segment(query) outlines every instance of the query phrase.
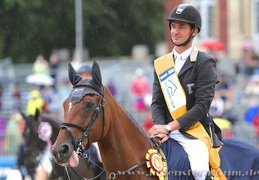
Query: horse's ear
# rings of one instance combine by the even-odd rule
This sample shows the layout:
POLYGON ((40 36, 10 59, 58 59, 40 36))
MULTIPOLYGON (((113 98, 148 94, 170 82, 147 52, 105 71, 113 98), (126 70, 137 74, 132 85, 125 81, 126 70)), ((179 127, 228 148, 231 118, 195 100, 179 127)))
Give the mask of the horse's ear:
POLYGON ((38 121, 39 119, 40 114, 40 110, 36 108, 36 113, 35 111, 34 119, 38 121))
POLYGON ((24 120, 25 122, 26 120, 26 115, 21 111, 19 112, 24 120))
POLYGON ((100 69, 98 63, 94 60, 92 68, 92 77, 95 83, 101 87, 102 87, 102 79, 100 69))
POLYGON ((75 70, 70 62, 68 65, 68 73, 69 79, 71 83, 73 86, 77 84, 82 78, 75 70))

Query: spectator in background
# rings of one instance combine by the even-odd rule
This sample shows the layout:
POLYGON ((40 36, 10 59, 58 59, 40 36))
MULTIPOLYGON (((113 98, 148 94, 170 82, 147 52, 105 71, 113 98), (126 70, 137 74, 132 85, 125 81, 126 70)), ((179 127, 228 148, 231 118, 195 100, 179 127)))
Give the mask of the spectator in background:
POLYGON ((43 86, 40 92, 41 96, 41 97, 44 101, 43 111, 46 112, 48 112, 50 104, 54 101, 55 91, 52 86, 48 85, 44 85, 46 86, 43 86))
MULTIPOLYGON (((92 68, 91 66, 87 64, 83 64, 83 66, 82 64, 78 71, 79 75, 83 78, 91 78, 92 76, 92 68)), ((113 96, 115 97, 115 96, 117 92, 116 88, 112 79, 110 79, 107 85, 107 87, 110 91, 113 96)))
POLYGON ((12 95, 14 102, 14 109, 20 111, 22 107, 22 103, 21 94, 20 87, 19 83, 15 83, 12 95))
POLYGON ((41 97, 41 95, 39 91, 37 90, 32 90, 30 94, 31 98, 28 102, 27 105, 27 114, 30 115, 35 115, 36 111, 36 109, 39 109, 37 110, 42 111, 44 106, 44 101, 41 97))
POLYGON ((3 91, 3 86, 4 85, 0 84, 0 113, 2 110, 2 105, 3 91))
POLYGON ((4 149, 4 143, 6 128, 6 121, 5 117, 0 115, 0 149, 4 149))
POLYGON ((78 71, 79 75, 83 78, 87 78, 92 77, 92 67, 90 65, 84 64, 82 65, 81 66, 78 71))
POLYGON ((77 55, 76 54, 73 58, 72 62, 71 63, 73 67, 75 70, 76 71, 78 72, 79 68, 83 65, 81 65, 81 60, 79 56, 77 55))
POLYGON ((35 73, 49 74, 49 66, 48 68, 49 64, 48 63, 42 55, 41 55, 37 56, 37 57, 33 65, 33 67, 32 72, 35 73))
POLYGON ((248 83, 245 88, 245 93, 249 95, 259 95, 259 75, 253 75, 248 83))
MULTIPOLYGON (((232 91, 234 91, 233 87, 234 85, 231 79, 224 73, 223 73, 219 75, 219 80, 220 80, 219 84, 216 85, 216 93, 220 95, 220 96, 224 102, 224 114, 222 118, 224 118, 228 120, 233 124, 234 124, 238 121, 238 117, 236 112, 235 111, 232 106, 232 100, 234 92, 232 91)), ((216 96, 218 96, 217 94, 216 96)))
POLYGON ((243 49, 242 51, 241 62, 241 66, 242 66, 240 70, 245 77, 248 76, 250 76, 252 73, 252 68, 251 64, 252 66, 251 52, 250 54, 251 50, 249 49, 243 49))
POLYGON ((117 91, 116 87, 115 86, 114 82, 111 78, 108 82, 107 87, 110 91, 113 96, 116 97, 117 91))
POLYGON ((216 117, 218 118, 222 118, 224 114, 224 110, 225 106, 224 100, 221 97, 219 93, 219 92, 216 91, 209 110, 210 115, 214 118, 216 117))
POLYGON ((12 110, 10 119, 7 122, 5 137, 5 148, 4 148, 6 152, 12 153, 16 153, 18 150, 21 139, 22 131, 24 126, 24 122, 22 117, 20 113, 18 111, 14 110, 12 110))
POLYGON ((247 65, 249 69, 249 74, 247 75, 251 76, 255 74, 256 70, 257 69, 259 64, 258 60, 259 60, 258 56, 255 50, 253 49, 248 49, 247 53, 248 51, 247 65))
POLYGON ((57 92, 56 85, 58 71, 59 67, 59 63, 58 56, 56 54, 52 54, 50 57, 49 62, 49 67, 50 75, 54 80, 54 82, 52 86, 55 92, 57 92))
POLYGON ((145 104, 144 100, 146 95, 149 95, 151 92, 150 87, 148 81, 148 80, 144 74, 143 69, 139 68, 135 71, 135 75, 132 80, 130 90, 131 93, 135 99, 135 107, 137 111, 144 111, 148 109, 148 108, 145 104))
POLYGON ((244 82, 246 83, 253 74, 258 74, 259 72, 259 58, 256 52, 253 48, 243 48, 242 50, 242 54, 240 59, 240 63, 236 65, 236 73, 241 73, 244 77, 244 82))
POLYGON ((220 78, 220 80, 219 84, 216 85, 216 89, 218 92, 221 98, 226 102, 226 101, 230 101, 232 100, 233 92, 233 82, 229 79, 227 75, 223 73, 224 74, 221 74, 219 78, 220 78))
POLYGON ((225 114, 224 112, 225 116, 224 114, 225 119, 229 120, 233 126, 235 124, 238 122, 238 113, 233 109, 232 104, 233 103, 227 102, 229 103, 225 103, 225 114))
POLYGON ((61 83, 62 81, 61 86, 59 89, 59 92, 61 100, 62 101, 63 101, 68 97, 72 87, 70 82, 67 76, 68 75, 63 74, 62 76, 61 74, 61 83))

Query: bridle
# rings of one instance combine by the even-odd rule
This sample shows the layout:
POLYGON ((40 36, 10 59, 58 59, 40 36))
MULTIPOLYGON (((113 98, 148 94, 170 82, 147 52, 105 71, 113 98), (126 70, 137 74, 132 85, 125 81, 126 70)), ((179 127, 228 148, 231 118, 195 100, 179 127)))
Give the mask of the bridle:
MULTIPOLYGON (((89 133, 90 130, 97 118, 100 114, 100 110, 102 109, 103 115, 103 127, 101 137, 96 141, 100 141, 104 137, 105 123, 106 125, 105 116, 105 112, 103 103, 104 99, 103 87, 102 86, 101 92, 96 88, 92 86, 86 85, 79 85, 81 86, 85 86, 94 90, 98 92, 100 98, 94 111, 92 118, 89 123, 86 127, 76 124, 67 122, 63 122, 60 126, 59 129, 66 129, 68 132, 72 140, 73 146, 74 144, 74 149, 79 157, 84 158, 89 160, 88 156, 85 152, 84 153, 85 149, 83 145, 84 140, 87 136, 88 140, 88 148, 91 143, 89 133), (73 127, 78 129, 82 131, 83 133, 82 137, 76 141, 75 142, 75 137, 74 137, 72 132, 69 127, 73 127)), ((101 175, 101 174, 105 172, 109 174, 109 179, 115 179, 117 175, 123 175, 129 173, 133 170, 145 164, 147 160, 146 159, 135 165, 126 170, 122 171, 118 171, 118 173, 110 172, 106 171, 106 170, 99 166, 94 162, 92 161, 93 163, 103 170, 99 175, 90 179, 94 179, 101 175)), ((152 137, 149 140, 151 148, 154 142, 152 137)), ((85 179, 86 178, 82 178, 73 168, 73 170, 77 175, 83 179, 85 179)), ((158 146, 157 145, 156 149, 160 149, 162 147, 158 146)), ((148 175, 148 179, 152 178, 148 175)), ((66 166, 66 170, 67 172, 68 174, 67 167, 66 166)), ((69 178, 69 174, 66 175, 68 175, 69 178)))
POLYGON ((72 143, 74 147, 74 149, 79 157, 84 157, 88 155, 83 151, 85 151, 85 147, 83 145, 85 138, 88 138, 88 144, 86 149, 88 149, 91 143, 90 138, 89 132, 94 123, 100 114, 100 110, 102 110, 103 114, 103 127, 101 137, 96 141, 100 141, 104 136, 104 132, 106 123, 104 109, 103 101, 104 101, 103 87, 101 91, 101 92, 96 88, 92 86, 86 85, 79 85, 81 86, 85 86, 94 90, 98 92, 100 98, 95 108, 94 113, 91 120, 90 120, 89 124, 85 127, 82 126, 74 123, 66 122, 61 123, 59 129, 66 129, 68 132, 72 140, 72 143), (75 140, 75 138, 72 132, 69 127, 73 127, 78 129, 82 131, 83 133, 82 137, 77 140, 75 140))
MULTIPOLYGON (((33 142, 32 144, 28 143, 28 140, 26 140, 28 137, 28 133, 24 132, 27 131, 33 131, 32 128, 33 128, 31 123, 26 122, 25 127, 25 129, 23 133, 23 138, 24 136, 25 141, 23 146, 24 156, 27 157, 31 158, 37 162, 37 166, 34 168, 36 169, 39 164, 43 169, 45 172, 47 176, 49 176, 47 173, 45 168, 44 167, 44 166, 40 160, 40 157, 48 147, 48 146, 50 142, 48 141, 46 141, 40 140, 39 135, 38 136, 39 140, 33 140, 33 142), (29 124, 29 128, 28 126, 29 124)), ((29 136, 34 137, 34 135, 31 135, 29 136)), ((28 163, 31 165, 32 163, 33 162, 28 163)), ((30 170, 29 168, 28 170, 30 170)))

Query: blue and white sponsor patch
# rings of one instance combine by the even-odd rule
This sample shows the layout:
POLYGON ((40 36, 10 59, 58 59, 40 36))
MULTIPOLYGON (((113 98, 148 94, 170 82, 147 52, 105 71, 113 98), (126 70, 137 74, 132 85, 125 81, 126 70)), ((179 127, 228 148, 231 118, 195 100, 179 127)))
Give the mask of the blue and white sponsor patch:
POLYGON ((81 97, 83 93, 84 89, 85 88, 80 88, 82 89, 74 89, 72 92, 71 96, 74 97, 81 97))
POLYGON ((174 67, 172 67, 170 68, 161 74, 159 75, 161 82, 162 82, 169 78, 169 76, 170 76, 175 73, 174 67))
MULTIPOLYGON (((80 102, 85 96, 85 95, 90 94, 95 94, 99 96, 100 96, 100 94, 97 89, 94 83, 92 83, 92 79, 86 78, 84 79, 82 79, 78 84, 74 86, 72 91, 71 91, 69 96, 71 103, 75 104, 76 103, 80 102)), ((100 91, 101 93, 101 90, 100 91)))

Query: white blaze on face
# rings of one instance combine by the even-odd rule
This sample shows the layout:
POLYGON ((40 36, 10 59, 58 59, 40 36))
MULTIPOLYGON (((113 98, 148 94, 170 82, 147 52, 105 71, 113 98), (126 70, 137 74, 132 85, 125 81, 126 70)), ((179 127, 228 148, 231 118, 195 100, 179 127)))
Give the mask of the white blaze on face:
POLYGON ((68 111, 69 112, 70 111, 72 107, 72 103, 71 102, 67 105, 69 106, 68 111))

